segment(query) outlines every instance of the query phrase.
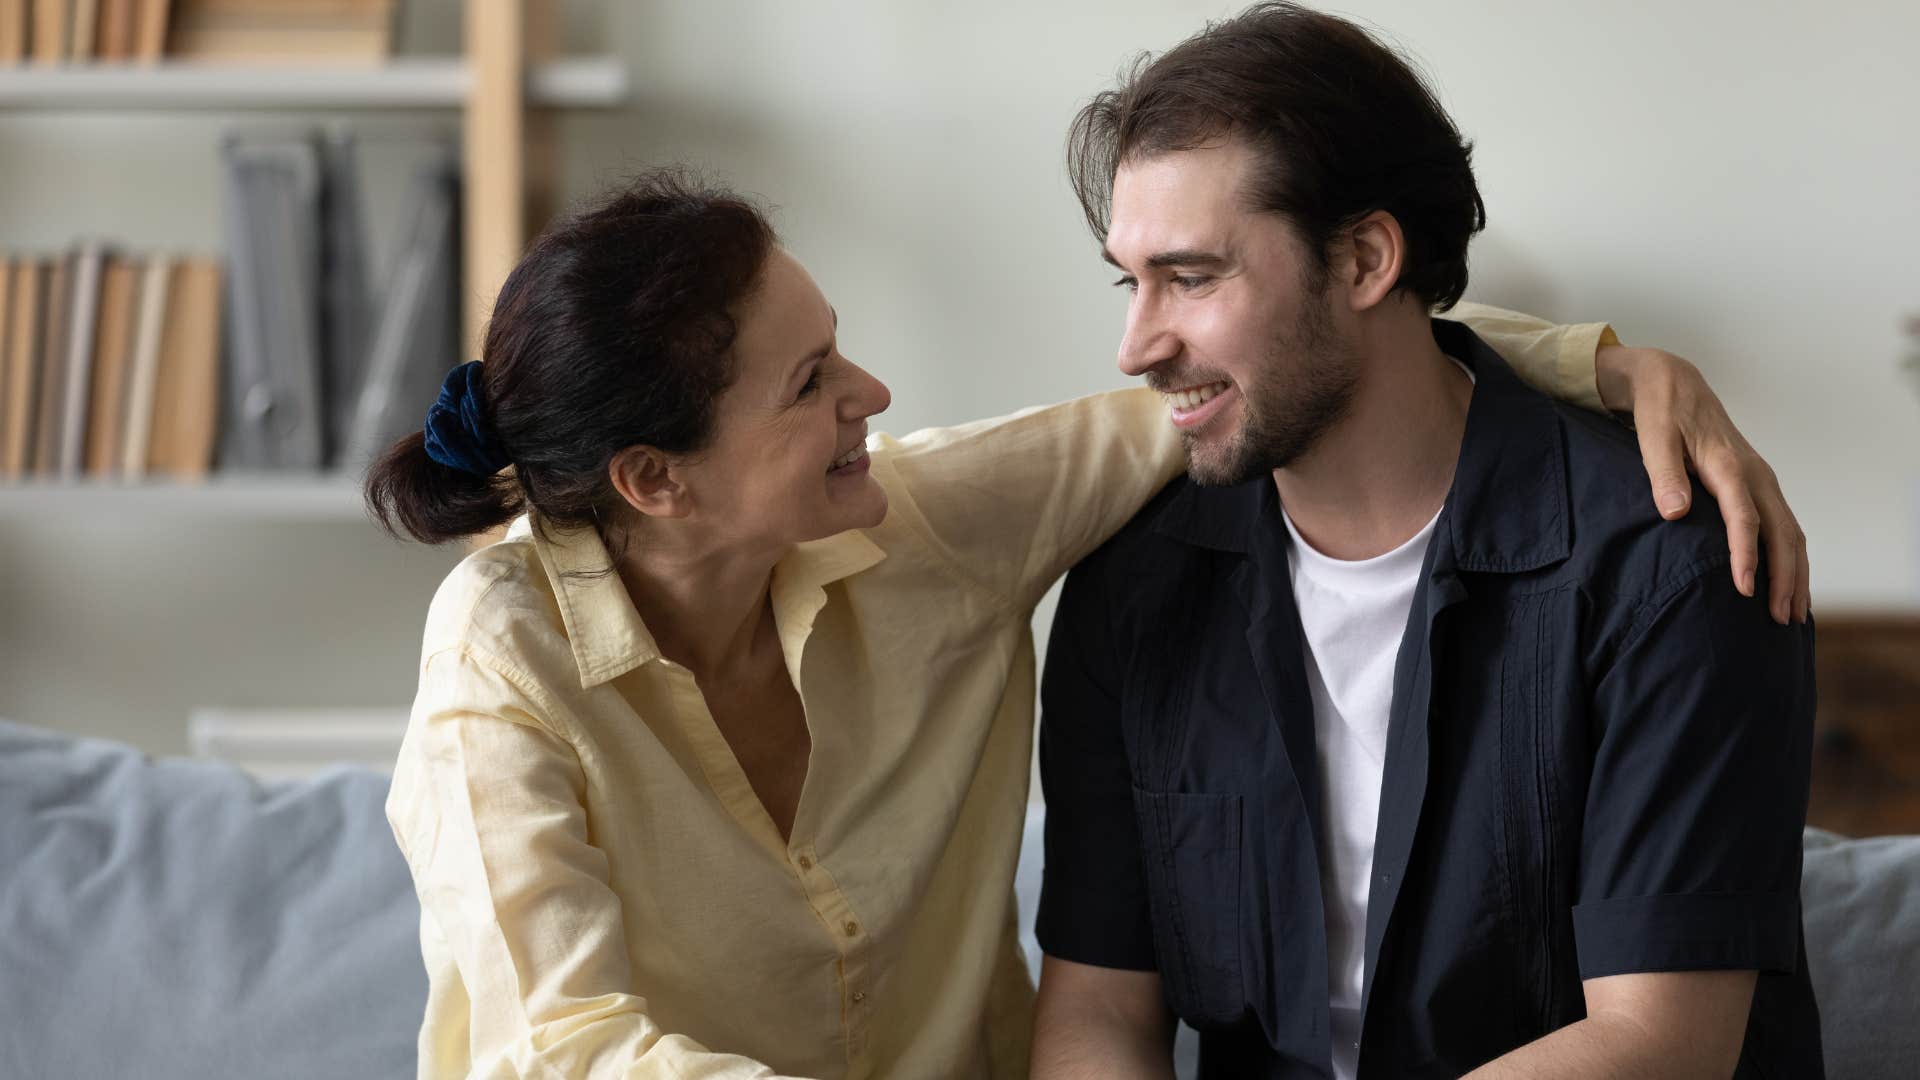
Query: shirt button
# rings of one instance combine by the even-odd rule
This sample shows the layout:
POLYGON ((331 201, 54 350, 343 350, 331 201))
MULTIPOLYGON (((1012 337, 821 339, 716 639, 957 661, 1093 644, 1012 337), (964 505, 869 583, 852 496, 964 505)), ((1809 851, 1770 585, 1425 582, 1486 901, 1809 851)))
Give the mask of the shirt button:
POLYGON ((852 1001, 857 1004, 865 1001, 866 995, 864 992, 855 992, 852 996, 852 1001))
POLYGON ((848 937, 854 937, 858 935, 859 931, 859 925, 854 921, 850 920, 844 923, 843 929, 848 937))
POLYGON ((803 854, 798 857, 797 862, 799 866, 802 870, 810 870, 813 865, 813 860, 808 856, 803 854))

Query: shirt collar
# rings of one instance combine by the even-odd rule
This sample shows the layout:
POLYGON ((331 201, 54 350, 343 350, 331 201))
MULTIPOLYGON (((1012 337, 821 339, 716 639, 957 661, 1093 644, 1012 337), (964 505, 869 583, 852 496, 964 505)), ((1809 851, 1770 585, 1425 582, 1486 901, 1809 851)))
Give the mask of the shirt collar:
MULTIPOLYGON (((1510 573, 1530 571, 1564 559, 1570 554, 1565 438, 1553 400, 1523 383, 1502 358, 1461 323, 1435 319, 1432 332, 1443 350, 1473 370, 1476 380, 1453 484, 1438 529, 1448 529, 1455 565, 1465 571, 1510 573)), ((1244 554, 1254 549, 1255 529, 1280 526, 1277 493, 1270 476, 1263 474, 1237 486, 1204 487, 1189 480, 1162 506, 1152 526, 1156 532, 1193 546, 1244 554)))
MULTIPOLYGON (((508 536, 530 536, 548 577, 579 672, 582 687, 590 689, 662 657, 659 648, 617 573, 611 571, 612 558, 596 529, 535 528, 530 514, 513 523, 508 536)), ((864 532, 855 530, 798 545, 774 567, 774 609, 783 623, 805 623, 795 628, 803 637, 824 600, 823 586, 871 567, 886 555, 864 532)), ((783 625, 783 639, 791 631, 783 625)))

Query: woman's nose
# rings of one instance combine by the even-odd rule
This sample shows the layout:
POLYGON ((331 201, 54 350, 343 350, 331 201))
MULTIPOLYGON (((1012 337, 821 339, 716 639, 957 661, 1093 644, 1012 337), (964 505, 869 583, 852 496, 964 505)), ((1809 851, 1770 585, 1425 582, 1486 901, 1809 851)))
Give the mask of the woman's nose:
POLYGON ((846 419, 855 420, 862 419, 885 411, 891 405, 891 393, 885 384, 864 369, 849 362, 857 374, 856 391, 843 399, 843 407, 850 415, 846 419))

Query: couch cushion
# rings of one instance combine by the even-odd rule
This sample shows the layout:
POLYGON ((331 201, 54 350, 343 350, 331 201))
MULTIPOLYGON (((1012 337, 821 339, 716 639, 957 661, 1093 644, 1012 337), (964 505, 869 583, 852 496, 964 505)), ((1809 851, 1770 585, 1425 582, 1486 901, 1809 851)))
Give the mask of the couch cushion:
POLYGON ((148 759, 130 747, 0 723, 0 947, 0 1077, 409 1077, 414 1071, 415 1041, 427 990, 418 944, 418 911, 409 876, 383 816, 387 779, 370 771, 337 769, 308 781, 262 786, 228 764, 148 759))
POLYGON ((1807 942, 1809 970, 1820 1006, 1827 1075, 1836 1080, 1910 1080, 1920 1068, 1920 835, 1850 839, 1810 827, 1806 832, 1802 882, 1803 922, 1807 942))

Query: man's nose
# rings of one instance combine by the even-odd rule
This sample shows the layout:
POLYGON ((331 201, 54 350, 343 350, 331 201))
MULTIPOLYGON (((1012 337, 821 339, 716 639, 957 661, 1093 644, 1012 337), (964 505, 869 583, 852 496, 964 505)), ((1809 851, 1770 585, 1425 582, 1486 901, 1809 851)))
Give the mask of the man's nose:
POLYGON ((1170 328, 1158 303, 1149 297, 1136 294, 1129 305, 1126 327, 1117 357, 1118 368, 1130 376, 1140 376, 1171 357, 1178 351, 1177 338, 1170 328))

